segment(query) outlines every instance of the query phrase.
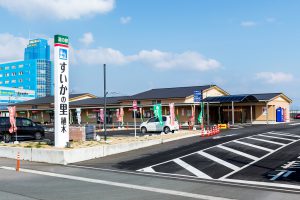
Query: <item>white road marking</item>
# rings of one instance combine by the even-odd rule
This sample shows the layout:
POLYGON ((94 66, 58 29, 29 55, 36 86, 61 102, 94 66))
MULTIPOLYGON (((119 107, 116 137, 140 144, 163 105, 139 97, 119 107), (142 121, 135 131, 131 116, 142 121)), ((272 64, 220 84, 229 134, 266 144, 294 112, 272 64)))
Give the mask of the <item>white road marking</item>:
POLYGON ((272 138, 284 140, 291 141, 296 141, 293 139, 291 139, 279 137, 267 135, 261 134, 258 135, 260 136, 272 138))
POLYGON ((173 160, 173 161, 190 172, 200 178, 211 179, 212 179, 211 177, 197 169, 185 162, 178 158, 176 159, 173 160))
POLYGON ((300 138, 300 136, 292 134, 287 133, 273 132, 268 132, 268 134, 273 134, 283 136, 287 136, 291 137, 300 138))
POLYGON ((237 134, 227 134, 229 135, 216 136, 211 139, 217 139, 227 137, 235 136, 237 134))
POLYGON ((221 148, 227 151, 240 155, 244 157, 246 157, 253 160, 258 160, 259 158, 255 156, 239 151, 225 146, 219 145, 217 147, 221 148))
POLYGON ((251 137, 247 137, 247 139, 250 139, 259 141, 263 141, 263 142, 275 144, 283 146, 284 145, 285 145, 287 144, 272 141, 268 140, 261 139, 259 138, 251 137))
MULTIPOLYGON (((29 173, 34 174, 53 177, 66 179, 71 180, 86 182, 100 184, 114 186, 118 187, 145 191, 158 193, 170 195, 179 196, 198 199, 215 200, 231 200, 233 199, 218 197, 205 195, 193 193, 184 192, 172 190, 158 188, 143 186, 124 183, 115 182, 97 179, 94 179, 76 176, 47 172, 40 171, 36 170, 24 169, 20 169, 21 172, 29 173)), ((15 168, 2 166, 1 169, 10 170, 15 171, 15 168)))
POLYGON ((294 141, 288 144, 282 146, 277 149, 272 151, 273 152, 270 152, 257 160, 250 163, 246 165, 245 165, 238 170, 231 172, 228 174, 218 179, 224 179, 228 180, 229 179, 225 179, 235 173, 244 169, 260 160, 261 160, 274 153, 282 149, 282 148, 286 148, 285 147, 295 143, 299 141, 300 141, 300 139, 295 141, 294 141))
POLYGON ((235 183, 235 179, 226 179, 222 180, 214 179, 200 179, 198 178, 185 175, 174 174, 168 173, 161 173, 163 172, 147 174, 140 172, 133 172, 127 171, 117 170, 102 168, 84 166, 76 165, 69 165, 67 166, 71 167, 96 170, 121 173, 128 174, 140 175, 145 176, 156 177, 160 177, 178 180, 182 180, 195 181, 202 183, 215 183, 232 186, 235 186, 260 189, 267 189, 275 191, 291 192, 295 192, 300 193, 300 186, 293 185, 287 184, 280 184, 272 183, 272 185, 264 184, 260 186, 255 184, 255 181, 247 181, 241 180, 243 183, 239 182, 240 180, 236 180, 240 183, 235 183), (228 181, 226 180, 234 180, 232 181, 228 181))
POLYGON ((141 170, 138 171, 148 172, 151 172, 152 173, 156 171, 151 167, 146 167, 148 168, 144 168, 141 170))
POLYGON ((229 168, 233 170, 239 170, 240 168, 232 164, 225 161, 214 156, 202 151, 198 152, 197 153, 207 158, 216 162, 229 168))
POLYGON ((300 123, 295 123, 291 124, 288 125, 293 126, 300 125, 300 123))
POLYGON ((268 148, 252 144, 236 140, 234 141, 233 142, 248 146, 252 147, 266 151, 271 152, 273 152, 273 150, 268 148))

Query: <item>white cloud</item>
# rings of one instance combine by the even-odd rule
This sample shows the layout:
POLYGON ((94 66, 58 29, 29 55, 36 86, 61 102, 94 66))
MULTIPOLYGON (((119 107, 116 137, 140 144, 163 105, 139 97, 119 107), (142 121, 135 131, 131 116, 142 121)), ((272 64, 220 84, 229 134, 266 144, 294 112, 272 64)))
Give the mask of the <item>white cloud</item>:
POLYGON ((85 49, 75 50, 76 58, 78 61, 84 64, 92 64, 90 65, 99 64, 111 64, 120 65, 124 64, 128 62, 128 58, 121 53, 120 51, 109 48, 97 48, 95 49, 85 49))
POLYGON ((82 63, 91 64, 107 64, 122 65, 134 62, 139 62, 151 67, 162 69, 188 69, 193 70, 206 71, 216 69, 220 67, 221 65, 217 60, 206 58, 197 52, 189 51, 181 53, 164 52, 157 50, 147 51, 149 50, 143 50, 136 54, 126 56, 120 51, 109 48, 98 48, 96 49, 81 49, 76 51, 76 55, 77 59, 82 63))
POLYGON ((8 33, 0 33, 0 62, 6 62, 14 60, 22 60, 24 56, 24 49, 28 43, 28 40, 22 37, 17 37, 8 33))
POLYGON ((256 79, 259 79, 269 84, 285 83, 293 81, 294 78, 292 74, 281 72, 260 72, 256 74, 256 79))
POLYGON ((129 22, 133 19, 129 16, 125 17, 121 17, 120 20, 121 25, 122 24, 126 24, 131 23, 129 22))
POLYGON ((253 27, 257 25, 257 23, 253 21, 242 21, 240 25, 243 27, 253 27))
POLYGON ((0 7, 3 7, 16 14, 30 18, 42 17, 62 19, 62 20, 79 19, 84 16, 87 16, 97 14, 103 14, 109 12, 114 9, 115 5, 115 0, 54 0, 0 0, 0 7))
POLYGON ((80 42, 86 46, 90 45, 93 41, 94 42, 93 34, 89 32, 88 33, 84 33, 83 37, 79 39, 80 42))

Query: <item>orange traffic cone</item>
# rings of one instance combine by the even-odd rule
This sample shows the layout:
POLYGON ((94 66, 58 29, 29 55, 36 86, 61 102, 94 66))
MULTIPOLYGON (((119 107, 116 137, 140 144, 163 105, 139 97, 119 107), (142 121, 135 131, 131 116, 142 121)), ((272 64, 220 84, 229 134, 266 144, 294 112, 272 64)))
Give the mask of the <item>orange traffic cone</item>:
POLYGON ((17 156, 16 169, 16 171, 19 171, 20 169, 20 154, 18 151, 17 156))

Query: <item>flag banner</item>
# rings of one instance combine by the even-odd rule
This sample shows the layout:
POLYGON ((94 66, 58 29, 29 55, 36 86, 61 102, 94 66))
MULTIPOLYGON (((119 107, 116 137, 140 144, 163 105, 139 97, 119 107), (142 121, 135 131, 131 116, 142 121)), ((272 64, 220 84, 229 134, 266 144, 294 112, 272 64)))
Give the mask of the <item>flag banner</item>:
POLYGON ((104 109, 100 109, 100 122, 104 123, 104 109))
POLYGON ((175 122, 175 112, 174 103, 170 103, 169 105, 170 109, 170 113, 171 125, 173 126, 175 122))
POLYGON ((116 111, 116 117, 118 122, 120 122, 120 110, 118 108, 116 111))
POLYGON ((161 104, 155 104, 153 107, 154 112, 154 116, 159 119, 160 125, 163 125, 162 114, 162 108, 161 104))
POLYGON ((204 104, 202 101, 200 104, 200 112, 198 117, 198 121, 201 125, 203 122, 203 118, 204 104))
POLYGON ((120 123, 121 121, 123 126, 124 118, 124 110, 122 106, 120 109, 120 123))
POLYGON ((11 126, 9 129, 9 132, 12 133, 16 132, 17 130, 16 121, 15 116, 16 118, 16 107, 14 106, 10 106, 9 108, 8 106, 9 114, 9 118, 11 126))
POLYGON ((143 122, 143 110, 141 106, 139 109, 141 121, 143 122))

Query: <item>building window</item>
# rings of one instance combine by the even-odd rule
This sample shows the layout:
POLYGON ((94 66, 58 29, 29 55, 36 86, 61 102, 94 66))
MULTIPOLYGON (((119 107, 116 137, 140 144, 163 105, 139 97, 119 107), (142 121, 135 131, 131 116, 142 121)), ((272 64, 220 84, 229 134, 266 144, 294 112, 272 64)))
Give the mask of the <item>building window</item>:
POLYGON ((9 77, 9 73, 5 73, 5 77, 9 77))
POLYGON ((6 65, 5 70, 9 70, 9 66, 7 66, 6 65))
POLYGON ((23 68, 23 64, 22 64, 18 66, 20 67, 18 68, 23 68))
POLYGON ((4 82, 0 81, 0 85, 4 82))
POLYGON ((24 74, 23 71, 21 71, 17 74, 22 75, 24 74))
POLYGON ((0 66, 0 71, 3 70, 2 66, 1 68, 0 66))
POLYGON ((9 84, 9 80, 7 80, 6 79, 5 84, 9 84))
POLYGON ((3 74, 0 74, 0 77, 3 77, 3 74))
POLYGON ((16 80, 12 80, 11 83, 16 83, 16 80))
POLYGON ((19 82, 22 83, 23 81, 23 79, 19 79, 19 82))
POLYGON ((24 88, 23 86, 21 86, 17 88, 21 89, 25 89, 24 88))
POLYGON ((16 66, 12 66, 12 69, 16 69, 16 66))
POLYGON ((11 76, 12 74, 12 76, 16 76, 16 72, 12 72, 11 76))

